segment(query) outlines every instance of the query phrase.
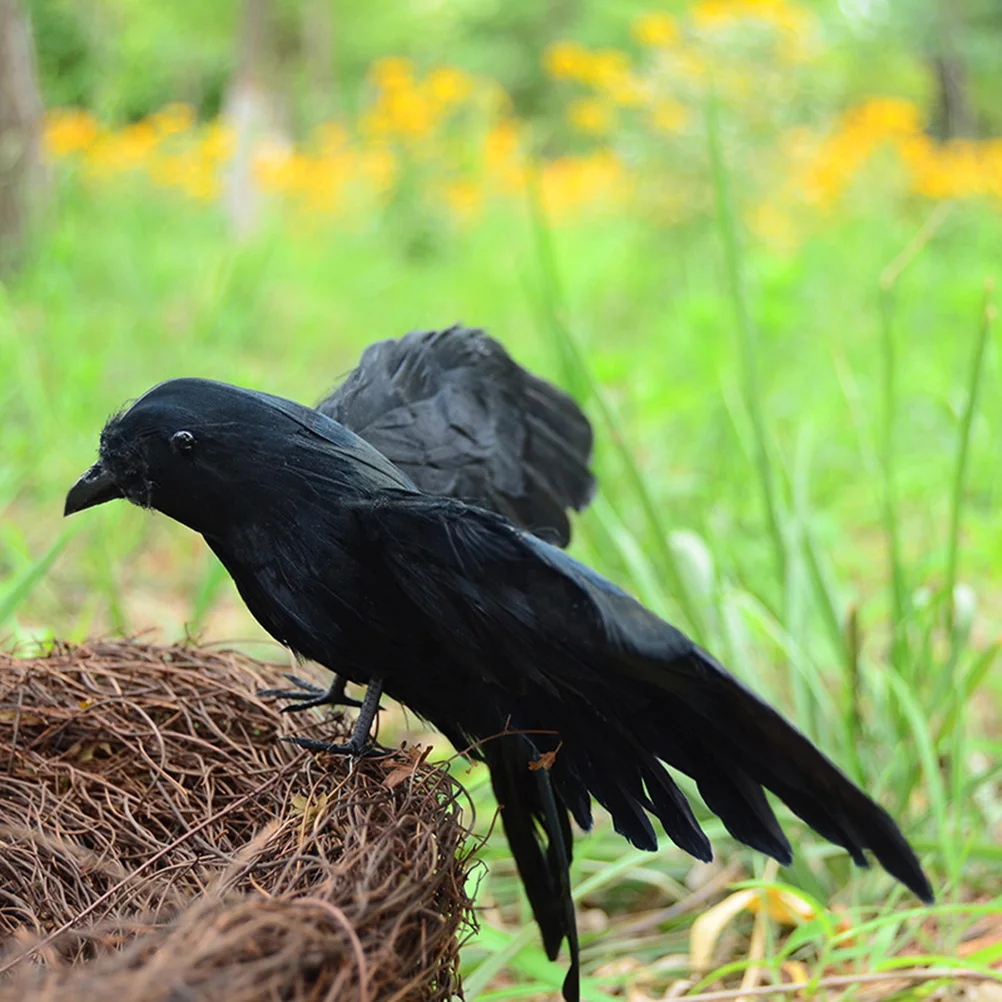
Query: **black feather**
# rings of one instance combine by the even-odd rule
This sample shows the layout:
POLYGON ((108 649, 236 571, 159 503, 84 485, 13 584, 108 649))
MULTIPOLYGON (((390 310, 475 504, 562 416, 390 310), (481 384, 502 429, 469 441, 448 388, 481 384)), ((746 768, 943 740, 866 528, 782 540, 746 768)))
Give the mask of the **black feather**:
POLYGON ((589 469, 593 433, 588 419, 569 395, 518 366, 499 343, 482 331, 457 325, 443 330, 417 331, 369 346, 345 382, 320 403, 317 409, 351 429, 399 466, 419 489, 432 494, 465 500, 488 508, 557 545, 566 546, 571 536, 567 509, 582 510, 594 496, 595 480, 589 469))

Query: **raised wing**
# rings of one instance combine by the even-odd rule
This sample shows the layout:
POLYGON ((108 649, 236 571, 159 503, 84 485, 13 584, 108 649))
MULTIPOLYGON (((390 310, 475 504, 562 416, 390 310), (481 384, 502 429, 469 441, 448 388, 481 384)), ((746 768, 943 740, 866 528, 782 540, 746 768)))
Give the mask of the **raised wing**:
POLYGON ((369 346, 347 380, 318 405, 318 410, 347 426, 385 455, 425 493, 462 499, 494 511, 552 543, 565 547, 571 535, 567 509, 582 510, 593 497, 595 482, 589 467, 593 433, 587 418, 570 396, 520 367, 498 342, 482 331, 456 326, 444 330, 417 331, 369 346))

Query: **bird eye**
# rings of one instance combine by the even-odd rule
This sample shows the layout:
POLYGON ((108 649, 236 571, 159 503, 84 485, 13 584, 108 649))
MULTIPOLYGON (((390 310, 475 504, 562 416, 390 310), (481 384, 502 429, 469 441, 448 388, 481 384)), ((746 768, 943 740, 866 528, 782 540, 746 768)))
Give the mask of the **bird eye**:
POLYGON ((176 453, 185 455, 191 452, 195 443, 195 436, 189 431, 183 430, 177 432, 171 436, 170 443, 172 450, 176 453))

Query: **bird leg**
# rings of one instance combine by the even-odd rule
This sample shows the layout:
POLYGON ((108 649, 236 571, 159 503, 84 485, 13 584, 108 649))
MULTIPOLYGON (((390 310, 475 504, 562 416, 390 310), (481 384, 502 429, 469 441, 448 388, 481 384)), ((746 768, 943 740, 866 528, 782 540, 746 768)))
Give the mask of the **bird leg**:
POLYGON ((345 754, 354 757, 370 757, 386 755, 392 753, 373 747, 369 742, 369 733, 379 705, 383 683, 381 678, 375 678, 370 681, 350 738, 345 744, 338 744, 302 737, 287 737, 280 739, 311 751, 333 754, 345 754))
POLYGON ((323 705, 362 707, 362 702, 344 694, 348 679, 336 674, 330 687, 325 690, 294 674, 282 673, 284 677, 298 687, 297 689, 265 689, 258 692, 258 696, 287 699, 295 702, 282 708, 281 712, 297 712, 323 705))

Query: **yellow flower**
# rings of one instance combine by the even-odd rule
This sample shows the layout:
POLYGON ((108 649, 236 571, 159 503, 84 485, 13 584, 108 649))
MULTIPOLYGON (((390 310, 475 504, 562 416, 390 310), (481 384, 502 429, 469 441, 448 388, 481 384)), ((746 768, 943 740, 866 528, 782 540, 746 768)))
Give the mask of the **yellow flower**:
POLYGON ((689 15, 693 23, 697 28, 704 29, 712 28, 733 20, 736 15, 733 3, 728 0, 699 0, 690 8, 689 15))
POLYGON ((449 208, 455 216, 463 220, 468 220, 478 215, 482 206, 483 198, 482 191, 474 182, 464 180, 453 182, 447 185, 445 191, 445 199, 449 208))
POLYGON ((654 47, 668 47, 679 40, 680 34, 676 20, 668 14, 652 12, 646 12, 634 18, 631 25, 631 31, 635 39, 641 44, 654 47))
POLYGON ((149 159, 158 142, 155 130, 147 123, 139 122, 116 133, 109 133, 102 136, 88 147, 85 154, 85 163, 91 171, 99 175, 106 175, 134 170, 143 166, 149 159))
POLYGON ((845 130, 856 130, 863 135, 876 139, 897 135, 913 135, 921 130, 921 113, 915 104, 907 100, 895 98, 874 98, 848 113, 843 120, 845 130))
POLYGON ((618 50, 601 50, 592 55, 586 70, 587 80, 597 87, 606 89, 614 87, 620 84, 629 77, 630 63, 626 53, 618 50))
POLYGON ((370 68, 370 76, 379 87, 385 91, 412 85, 413 81, 413 67, 410 60, 400 57, 388 57, 375 61, 370 68))
POLYGON ((492 126, 484 137, 482 151, 483 164, 493 188, 505 194, 515 194, 524 191, 525 169, 520 153, 519 136, 516 123, 509 119, 503 119, 492 126))
POLYGON ((200 145, 201 156, 208 162, 217 163, 227 160, 232 156, 235 147, 236 137, 232 126, 218 121, 208 126, 202 138, 200 145))
POLYGON ((508 162, 517 158, 519 151, 519 139, 517 127, 513 121, 507 120, 496 123, 491 128, 484 139, 484 154, 485 160, 489 166, 508 162))
POLYGON ((402 136, 419 137, 427 135, 432 129, 434 122, 434 115, 430 104, 423 94, 414 89, 403 89, 385 95, 381 103, 387 114, 390 126, 389 131, 398 133, 402 136))
POLYGON ((138 166, 155 150, 160 138, 157 131, 149 121, 140 121, 121 130, 118 136, 120 151, 123 162, 127 162, 138 166))
POLYGON ((544 66, 549 74, 555 79, 580 79, 590 66, 591 60, 591 54, 585 47, 576 42, 570 41, 560 41, 552 44, 548 47, 544 55, 544 66))
POLYGON ((784 36, 784 52, 795 59, 799 53, 799 47, 794 41, 796 37, 805 34, 810 26, 811 16, 808 11, 785 0, 699 0, 690 8, 690 16, 695 27, 704 31, 711 31, 722 28, 726 29, 744 20, 755 20, 770 25, 784 36))
POLYGON ((583 98, 575 101, 570 105, 567 112, 569 121, 580 131, 595 134, 603 134, 609 132, 614 123, 613 109, 607 104, 596 98, 583 98))
POLYGON ((624 194, 625 173, 621 161, 608 151, 603 150, 583 156, 565 156, 549 162, 542 168, 541 185, 544 201, 549 210, 558 216, 590 206, 595 208, 614 205, 624 194))
POLYGON ((461 70, 451 67, 443 67, 433 70, 427 77, 426 86, 431 97, 442 104, 456 104, 461 102, 469 96, 473 88, 473 83, 469 76, 461 70))
POLYGON ((99 130, 97 122, 90 113, 73 109, 60 109, 49 112, 46 116, 44 128, 44 141, 46 149, 55 157, 62 157, 88 149, 98 137, 99 130))

